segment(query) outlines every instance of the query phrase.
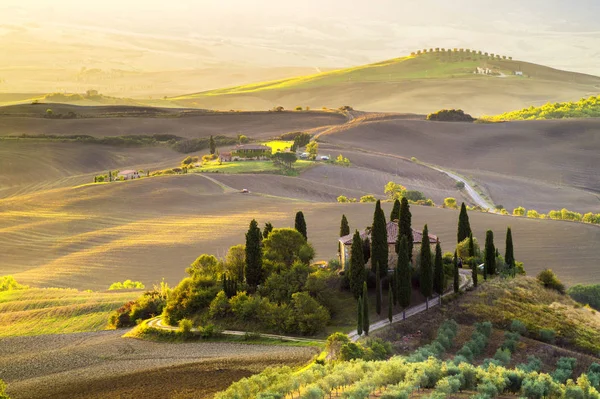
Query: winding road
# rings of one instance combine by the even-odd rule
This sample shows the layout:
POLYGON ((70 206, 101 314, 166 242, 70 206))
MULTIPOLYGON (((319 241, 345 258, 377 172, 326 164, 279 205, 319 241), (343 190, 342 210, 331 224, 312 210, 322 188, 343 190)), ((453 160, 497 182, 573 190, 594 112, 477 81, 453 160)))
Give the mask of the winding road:
POLYGON ((484 209, 488 209, 492 212, 495 212, 492 205, 485 200, 465 179, 453 173, 443 169, 429 165, 425 165, 431 168, 447 175, 458 182, 463 182, 465 190, 475 203, 479 206, 484 209))

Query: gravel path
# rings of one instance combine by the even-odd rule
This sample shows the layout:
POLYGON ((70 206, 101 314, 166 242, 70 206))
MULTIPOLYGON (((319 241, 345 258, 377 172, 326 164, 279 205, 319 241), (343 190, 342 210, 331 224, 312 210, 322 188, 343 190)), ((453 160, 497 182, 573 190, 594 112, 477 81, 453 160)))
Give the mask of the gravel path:
MULTIPOLYGON (((232 343, 161 343, 121 338, 123 330, 89 333, 8 338, 0 341, 0 377, 9 384, 9 393, 13 399, 49 397, 50 393, 60 392, 75 385, 83 386, 91 382, 114 377, 160 369, 189 364, 222 360, 240 359, 250 361, 261 361, 267 357, 270 362, 279 361, 284 364, 287 359, 305 357, 307 361, 314 353, 314 348, 261 345, 248 345, 232 343)), ((173 381, 177 382, 177 374, 173 374, 173 381)))

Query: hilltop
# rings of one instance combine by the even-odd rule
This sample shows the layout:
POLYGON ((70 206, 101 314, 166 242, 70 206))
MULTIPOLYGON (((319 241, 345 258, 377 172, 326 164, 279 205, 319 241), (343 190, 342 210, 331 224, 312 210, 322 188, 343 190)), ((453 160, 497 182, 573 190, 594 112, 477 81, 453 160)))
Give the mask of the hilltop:
POLYGON ((527 62, 513 60, 508 57, 460 49, 449 50, 431 49, 424 53, 419 51, 407 56, 367 65, 299 77, 231 87, 169 98, 173 102, 185 106, 207 108, 229 108, 264 109, 279 105, 290 108, 300 105, 314 107, 335 107, 346 104, 360 109, 384 111, 426 113, 442 108, 463 108, 474 114, 495 114, 535 104, 568 100, 598 92, 600 88, 600 77, 559 70, 527 62), (479 67, 481 73, 475 73, 479 67))

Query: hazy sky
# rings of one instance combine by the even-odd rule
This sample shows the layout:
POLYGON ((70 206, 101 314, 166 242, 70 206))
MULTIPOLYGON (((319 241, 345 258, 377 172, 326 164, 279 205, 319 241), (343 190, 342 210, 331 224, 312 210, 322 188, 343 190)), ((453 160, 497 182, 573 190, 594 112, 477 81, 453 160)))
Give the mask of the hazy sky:
POLYGON ((233 63, 242 65, 340 67, 372 62, 403 55, 415 49, 425 47, 463 47, 510 55, 518 59, 546 64, 550 66, 600 75, 600 0, 504 0, 500 1, 482 0, 373 0, 369 1, 331 0, 274 1, 270 0, 102 0, 0 0, 0 64, 0 68, 48 65, 52 67, 116 67, 145 70, 178 69, 233 63))

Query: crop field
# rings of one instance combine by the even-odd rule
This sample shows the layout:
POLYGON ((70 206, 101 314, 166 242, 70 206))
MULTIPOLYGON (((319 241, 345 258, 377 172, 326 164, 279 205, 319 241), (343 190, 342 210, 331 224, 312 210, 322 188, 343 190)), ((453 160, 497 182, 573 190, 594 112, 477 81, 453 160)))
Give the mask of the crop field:
POLYGON ((13 336, 68 333, 103 330, 107 328, 107 323, 110 313, 125 303, 138 297, 141 292, 111 292, 107 293, 78 291, 74 289, 61 289, 49 288, 45 289, 32 288, 28 289, 0 292, 0 338, 13 336))
POLYGON ((133 398, 146 396, 151 391, 155 397, 199 398, 211 398, 214 393, 224 389, 234 381, 261 371, 266 367, 287 364, 293 366, 305 363, 315 354, 315 348, 266 345, 249 345, 230 343, 192 343, 172 344, 120 338, 124 331, 105 331, 105 332, 6 338, 0 348, 0 367, 3 371, 2 377, 9 385, 8 393, 15 399, 68 398, 87 399, 105 397, 133 398))
MULTIPOLYGON (((230 246, 243 243, 250 219, 256 218, 260 225, 271 221, 276 228, 293 226, 295 211, 302 210, 306 215, 309 239, 315 247, 318 259, 328 260, 337 256, 337 241, 341 216, 346 213, 353 231, 372 224, 373 204, 312 203, 295 199, 315 187, 315 182, 280 176, 265 176, 291 180, 289 185, 279 181, 278 198, 261 194, 259 187, 250 194, 223 192, 223 188, 200 174, 176 175, 126 182, 59 189, 0 200, 0 275, 12 274, 21 283, 39 287, 67 287, 98 290, 105 289, 113 282, 128 279, 141 281, 148 287, 164 278, 169 284, 176 284, 184 275, 184 270, 199 254, 208 253, 223 257, 230 246)), ((600 227, 586 224, 548 220, 536 220, 471 212, 471 223, 476 237, 482 240, 487 229, 494 229, 497 247, 502 249, 506 227, 512 225, 517 259, 523 261, 528 272, 534 274, 547 267, 553 268, 567 284, 598 282, 596 247, 600 239, 600 227)), ((458 211, 412 206, 413 224, 418 230, 428 222, 430 231, 439 236, 444 250, 451 250, 456 239, 458 211)), ((213 175, 228 185, 240 184, 230 179, 247 177, 213 175)), ((322 195, 310 193, 305 198, 319 201, 322 195)), ((388 215, 392 204, 385 203, 384 210, 388 215)), ((253 176, 243 184, 252 183, 253 176)))
POLYGON ((301 131, 331 125, 337 125, 347 122, 343 115, 331 112, 304 111, 302 112, 245 112, 193 114, 189 116, 173 117, 111 117, 67 119, 52 119, 36 117, 0 116, 0 136, 25 134, 32 135, 66 135, 83 134, 97 137, 135 135, 172 134, 187 138, 200 138, 212 135, 224 135, 235 137, 240 133, 254 139, 270 139, 291 131, 301 131))
POLYGON ((285 151, 290 149, 294 142, 292 141, 273 140, 268 142, 262 143, 264 145, 268 146, 272 148, 272 153, 274 154, 280 151, 285 151))

